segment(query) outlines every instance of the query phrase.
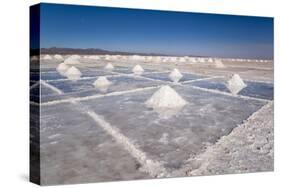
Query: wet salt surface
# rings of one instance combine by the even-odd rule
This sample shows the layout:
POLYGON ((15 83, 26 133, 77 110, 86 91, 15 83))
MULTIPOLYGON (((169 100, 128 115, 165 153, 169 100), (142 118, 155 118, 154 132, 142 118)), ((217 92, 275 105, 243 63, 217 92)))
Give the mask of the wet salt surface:
MULTIPOLYGON (((82 74, 81 76, 82 78, 87 77, 95 77, 100 76, 113 75, 115 74, 111 72, 107 72, 102 70, 94 70, 80 69, 78 68, 82 74)), ((61 75, 56 71, 49 71, 45 72, 41 72, 41 79, 44 80, 53 80, 62 79, 66 79, 66 77, 61 75)))
POLYGON ((93 84, 97 78, 87 80, 69 81, 71 80, 50 83, 51 84, 65 93, 66 94, 59 95, 51 91, 47 88, 49 90, 41 90, 41 102, 47 102, 49 101, 61 99, 69 97, 82 97, 91 96, 99 94, 103 94, 115 92, 120 91, 125 91, 140 88, 155 86, 156 86, 160 83, 137 77, 129 76, 121 76, 119 77, 108 77, 107 79, 112 83, 108 88, 106 92, 102 91, 97 88, 95 88, 93 84))
POLYGON ((56 184, 81 183, 105 181, 113 181, 148 178, 148 175, 138 170, 139 166, 138 162, 125 150, 118 144, 105 132, 87 115, 79 109, 76 105, 70 104, 58 104, 60 105, 46 106, 41 107, 40 142, 41 154, 41 180, 44 185, 56 184))
POLYGON ((81 104, 90 110, 93 110, 100 115, 113 126, 118 128, 126 136, 147 153, 148 157, 154 160, 161 161, 169 172, 181 168, 185 160, 192 156, 202 152, 207 145, 215 143, 219 138, 230 133, 232 129, 249 117, 253 113, 263 106, 265 103, 260 101, 246 100, 196 90, 189 87, 183 87, 179 86, 174 88, 188 103, 185 107, 168 119, 162 119, 160 114, 146 107, 144 103, 156 90, 147 91, 131 94, 127 94, 120 96, 114 96, 81 102, 81 104))
MULTIPOLYGON (((169 72, 165 73, 158 73, 156 74, 144 73, 142 76, 149 78, 163 81, 167 81, 172 82, 172 81, 169 77, 169 72)), ((180 73, 184 76, 178 81, 181 82, 188 81, 198 79, 204 78, 205 77, 193 74, 185 73, 180 73)))
MULTIPOLYGON (((245 82, 247 85, 247 87, 242 90, 238 93, 240 95, 258 98, 262 99, 273 100, 274 87, 273 84, 269 83, 255 82, 249 81, 245 81, 245 82)), ((217 79, 213 79, 215 80, 209 80, 199 81, 191 83, 186 83, 188 84, 199 87, 208 89, 212 89, 216 90, 230 93, 225 84, 224 81, 217 79)))

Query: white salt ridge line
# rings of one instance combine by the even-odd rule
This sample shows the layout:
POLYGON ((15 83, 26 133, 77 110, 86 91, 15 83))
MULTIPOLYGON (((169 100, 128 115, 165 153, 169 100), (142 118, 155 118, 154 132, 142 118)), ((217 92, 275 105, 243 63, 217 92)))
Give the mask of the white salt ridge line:
POLYGON ((274 84, 274 82, 268 81, 262 81, 247 79, 243 79, 244 81, 249 82, 263 83, 266 84, 274 84))
POLYGON ((40 83, 45 86, 49 88, 55 92, 59 94, 64 94, 62 93, 64 92, 59 89, 53 86, 42 80, 40 80, 40 83))
MULTIPOLYGON (((61 79, 51 80, 45 80, 43 81, 50 82, 56 82, 67 81, 71 81, 71 79, 65 78, 61 79)), ((76 80, 76 81, 83 80, 88 80, 97 78, 100 76, 95 76, 91 77, 82 77, 76 80)), ((106 75, 107 78, 115 77, 119 77, 123 75, 106 75)))
POLYGON ((192 87, 191 88, 203 91, 214 93, 228 96, 236 98, 240 98, 248 100, 254 100, 264 102, 270 102, 271 100, 256 98, 247 96, 237 95, 233 95, 230 93, 220 91, 212 89, 208 89, 195 86, 188 85, 188 87, 192 87))
POLYGON ((265 67, 264 68, 256 67, 242 66, 233 66, 230 65, 226 67, 237 68, 245 68, 250 69, 263 70, 273 70, 273 68, 269 68, 265 67))
POLYGON ((48 106, 63 103, 73 102, 84 101, 94 99, 101 98, 109 96, 116 96, 125 94, 138 92, 143 91, 149 90, 161 87, 159 86, 151 86, 153 87, 148 87, 135 89, 131 90, 123 91, 119 91, 106 94, 98 94, 98 95, 82 97, 72 98, 58 100, 42 103, 40 104, 43 106, 48 106))
POLYGON ((59 73, 56 71, 44 71, 39 73, 43 74, 54 73, 59 73))
POLYGON ((36 87, 40 84, 40 81, 36 81, 36 83, 34 83, 31 87, 30 85, 30 90, 34 89, 36 87))
POLYGON ((31 106, 32 105, 39 106, 40 104, 36 102, 32 101, 30 101, 31 106))
POLYGON ((218 78, 222 78, 225 76, 215 76, 213 77, 203 78, 191 80, 186 81, 182 82, 181 83, 181 84, 190 83, 196 82, 199 81, 210 80, 218 78))
POLYGON ((130 153, 142 166, 143 167, 139 169, 142 171, 149 173, 150 176, 155 177, 164 177, 168 175, 167 171, 166 170, 162 165, 160 162, 149 159, 146 155, 146 153, 141 150, 135 145, 130 141, 130 139, 123 135, 118 129, 118 128, 112 126, 101 117, 97 114, 92 111, 87 113, 90 116, 96 121, 98 125, 102 128, 110 135, 130 153))

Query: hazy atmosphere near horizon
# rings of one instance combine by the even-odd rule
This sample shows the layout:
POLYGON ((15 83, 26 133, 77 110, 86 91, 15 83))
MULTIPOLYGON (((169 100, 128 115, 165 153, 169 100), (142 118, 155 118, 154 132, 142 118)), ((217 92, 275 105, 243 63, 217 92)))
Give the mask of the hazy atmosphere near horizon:
POLYGON ((273 18, 208 14, 181 12, 161 11, 157 11, 134 9, 129 9, 83 6, 48 4, 42 4, 41 9, 41 37, 41 47, 46 48, 54 47, 75 48, 98 48, 108 50, 142 53, 158 53, 172 55, 187 55, 242 58, 256 58, 273 59, 273 18))

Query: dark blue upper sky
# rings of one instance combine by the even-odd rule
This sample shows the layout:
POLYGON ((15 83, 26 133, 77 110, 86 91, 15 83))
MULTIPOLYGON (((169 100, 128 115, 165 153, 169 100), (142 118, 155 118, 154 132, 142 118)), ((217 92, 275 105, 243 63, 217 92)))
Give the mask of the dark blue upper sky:
POLYGON ((196 55, 226 57, 263 58, 273 58, 273 18, 205 14, 176 12, 113 8, 48 4, 42 4, 41 9, 41 47, 61 47, 84 48, 99 48, 108 50, 137 52, 160 53, 179 55, 196 55))

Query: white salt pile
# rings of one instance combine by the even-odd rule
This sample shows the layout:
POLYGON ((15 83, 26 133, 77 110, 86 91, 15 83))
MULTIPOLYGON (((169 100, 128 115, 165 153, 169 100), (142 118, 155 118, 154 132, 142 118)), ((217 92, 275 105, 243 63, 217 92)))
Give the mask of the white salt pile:
POLYGON ((32 56, 31 59, 31 61, 39 61, 39 60, 38 56, 32 56))
POLYGON ((221 60, 217 59, 216 58, 215 63, 216 68, 225 68, 225 66, 222 62, 221 60))
POLYGON ((183 76, 178 69, 175 68, 169 75, 169 78, 174 82, 178 82, 183 76))
POLYGON ((167 109, 180 108, 186 105, 187 103, 176 91, 169 86, 168 85, 164 85, 166 86, 163 86, 152 95, 150 99, 148 99, 145 103, 147 107, 155 109, 159 109, 163 108, 167 109))
POLYGON ((54 54, 54 58, 58 60, 63 60, 63 56, 58 54, 56 54, 55 56, 54 54))
POLYGON ((80 60, 79 62, 78 57, 77 59, 75 55, 74 57, 72 56, 68 57, 64 62, 64 64, 72 65, 79 64, 80 64, 80 60))
POLYGON ((69 66, 68 65, 64 63, 60 63, 57 67, 56 69, 60 74, 64 76, 66 72, 69 68, 69 66))
POLYGON ((72 66, 72 67, 68 69, 65 73, 65 76, 69 77, 67 78, 71 80, 76 80, 80 79, 80 78, 82 74, 79 70, 80 69, 75 68, 77 67, 72 66))
POLYGON ((227 83, 227 85, 226 85, 230 92, 234 95, 238 94, 240 91, 246 87, 247 87, 247 86, 238 74, 234 74, 231 78, 227 83))
POLYGON ((180 63, 185 63, 186 62, 186 58, 184 57, 180 57, 179 60, 180 63))
POLYGON ((112 84, 111 83, 105 76, 102 76, 98 77, 98 79, 92 84, 97 88, 106 87, 112 84))
POLYGON ((144 70, 140 65, 136 65, 132 70, 134 74, 141 75, 144 71, 144 70))
POLYGON ((49 55, 46 55, 42 58, 45 60, 51 60, 53 58, 49 55))
POLYGON ((110 63, 108 63, 104 68, 107 70, 113 70, 114 68, 114 66, 110 63))
POLYGON ((68 58, 76 59, 80 59, 82 57, 79 55, 72 55, 68 58))

